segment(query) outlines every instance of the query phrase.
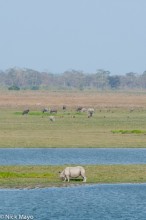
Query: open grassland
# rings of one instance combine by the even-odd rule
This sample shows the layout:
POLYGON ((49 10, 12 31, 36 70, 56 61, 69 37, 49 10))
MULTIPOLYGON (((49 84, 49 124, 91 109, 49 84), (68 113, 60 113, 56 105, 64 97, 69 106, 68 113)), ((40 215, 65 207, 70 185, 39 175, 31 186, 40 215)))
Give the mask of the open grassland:
POLYGON ((39 187, 66 186, 70 186, 78 184, 84 184, 107 183, 142 183, 146 182, 146 165, 93 165, 87 166, 87 165, 83 167, 85 167, 87 179, 87 183, 82 183, 82 179, 80 178, 75 179, 71 179, 69 183, 61 182, 63 181, 59 178, 59 174, 58 172, 63 170, 65 166, 0 166, 0 188, 29 188, 27 189, 39 187))
POLYGON ((137 93, 113 93, 83 92, 44 92, 46 91, 36 92, 21 91, 15 92, 6 92, 2 91, 0 95, 0 147, 78 147, 146 147, 146 94, 141 92, 137 93), (41 113, 42 107, 56 107, 59 112, 55 115, 56 121, 54 122, 49 121, 49 113, 41 113), (88 118, 86 112, 78 113, 76 111, 76 106, 91 107, 95 108, 95 113, 92 118, 88 118), (27 108, 31 109, 28 115, 22 115, 22 111, 27 108), (64 104, 68 107, 65 112, 61 109, 64 104))

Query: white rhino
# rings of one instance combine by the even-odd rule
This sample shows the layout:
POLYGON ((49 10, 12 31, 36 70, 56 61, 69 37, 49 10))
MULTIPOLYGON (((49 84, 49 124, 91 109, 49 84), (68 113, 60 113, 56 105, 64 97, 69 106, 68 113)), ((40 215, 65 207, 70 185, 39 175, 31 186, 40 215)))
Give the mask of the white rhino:
POLYGON ((76 178, 80 176, 83 178, 83 182, 86 182, 85 169, 81 166, 78 166, 74 167, 67 167, 61 172, 60 173, 60 178, 64 180, 65 181, 67 180, 69 183, 70 179, 71 178, 76 178))

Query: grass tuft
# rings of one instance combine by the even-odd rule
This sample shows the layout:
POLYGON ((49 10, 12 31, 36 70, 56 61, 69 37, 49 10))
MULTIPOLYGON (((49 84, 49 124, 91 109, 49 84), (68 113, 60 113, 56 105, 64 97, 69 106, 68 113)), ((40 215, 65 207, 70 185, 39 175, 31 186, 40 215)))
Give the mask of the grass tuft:
POLYGON ((112 133, 115 134, 121 133, 122 134, 146 134, 146 131, 144 130, 113 130, 112 133))

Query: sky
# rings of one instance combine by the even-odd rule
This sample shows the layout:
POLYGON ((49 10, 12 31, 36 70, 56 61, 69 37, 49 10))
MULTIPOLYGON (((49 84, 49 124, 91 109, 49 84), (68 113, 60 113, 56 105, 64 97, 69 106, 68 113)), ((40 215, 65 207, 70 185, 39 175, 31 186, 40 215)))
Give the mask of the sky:
POLYGON ((4 70, 15 67, 23 68, 27 68, 55 73, 62 73, 68 70, 78 70, 87 73, 95 73, 99 69, 106 70, 115 75, 124 74, 130 72, 141 74, 146 70, 146 0, 0 0, 0 69, 4 70))

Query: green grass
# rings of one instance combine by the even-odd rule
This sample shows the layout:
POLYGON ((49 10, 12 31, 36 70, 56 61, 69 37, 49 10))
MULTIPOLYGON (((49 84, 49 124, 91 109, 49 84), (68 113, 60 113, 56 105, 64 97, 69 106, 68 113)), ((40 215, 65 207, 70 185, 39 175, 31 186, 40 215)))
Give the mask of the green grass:
POLYGON ((38 111, 33 111, 26 115, 22 115, 22 112, 15 109, 0 109, 0 147, 6 147, 4 148, 13 147, 47 147, 45 148, 54 147, 81 147, 79 148, 86 147, 146 147, 145 135, 146 127, 146 110, 137 108, 131 113, 129 109, 125 108, 105 108, 103 109, 97 109, 95 113, 92 118, 88 118, 86 113, 77 113, 72 110, 68 112, 59 111, 55 116, 56 120, 57 121, 53 122, 49 121, 48 113, 43 114, 38 111), (126 135, 122 135, 125 133, 126 135))
MULTIPOLYGON (((41 187, 64 186, 70 186, 78 184, 86 184, 82 183, 82 179, 80 178, 75 179, 71 179, 69 183, 65 183, 59 178, 59 174, 58 172, 63 170, 65 166, 0 166, 0 188, 30 188, 41 187)), ((146 182, 146 174, 145 176, 146 169, 146 165, 89 165, 84 166, 86 172, 87 180, 87 184, 110 183, 142 183, 146 182)))
MULTIPOLYGON (((85 115, 85 113, 73 111, 75 112, 72 111, 70 112, 63 111, 65 112, 61 111, 58 113, 52 113, 52 114, 48 112, 43 113, 40 111, 30 111, 28 114, 28 115, 33 116, 40 116, 44 117, 53 115, 59 117, 71 115, 77 115, 81 116, 85 115)), ((14 114, 18 116, 22 115, 22 111, 18 111, 14 112, 14 114)))
POLYGON ((115 130, 111 132, 114 134, 119 134, 117 133, 126 134, 146 134, 146 131, 142 130, 115 130))

